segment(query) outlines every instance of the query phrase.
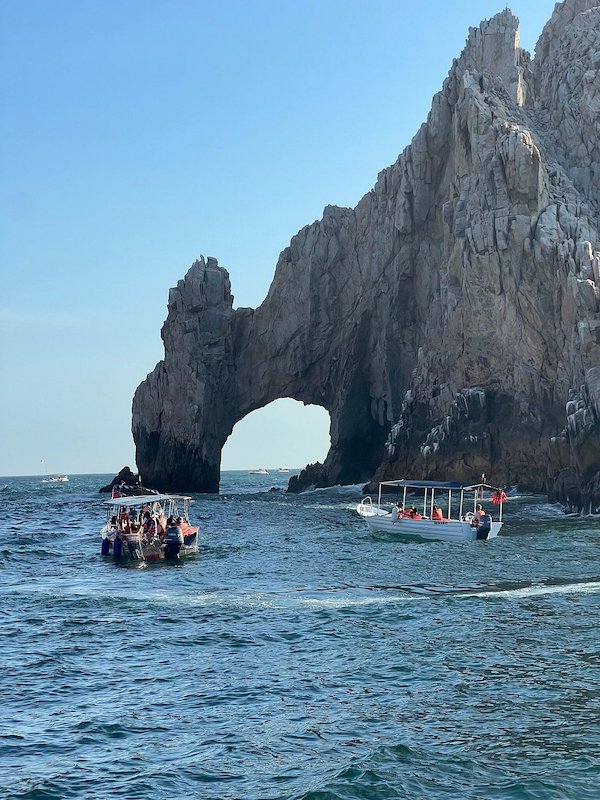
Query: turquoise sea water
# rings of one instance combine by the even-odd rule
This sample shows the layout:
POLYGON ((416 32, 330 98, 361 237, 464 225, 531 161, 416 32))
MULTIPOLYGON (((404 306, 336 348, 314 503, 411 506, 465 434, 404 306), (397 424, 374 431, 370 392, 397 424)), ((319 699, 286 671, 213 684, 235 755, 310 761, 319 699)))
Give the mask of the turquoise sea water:
POLYGON ((518 498, 508 502, 504 535, 492 542, 408 544, 370 535, 353 509, 361 497, 361 487, 344 487, 292 496, 269 488, 286 486, 288 474, 224 473, 221 497, 197 495, 191 517, 201 525, 201 556, 180 565, 123 566, 101 559, 99 551, 104 499, 97 491, 111 476, 72 476, 68 485, 44 485, 36 478, 4 479, 0 552, 3 617, 0 657, 0 797, 33 800, 74 798, 364 800, 463 798, 501 800, 600 798, 600 564, 600 521, 596 518, 568 518, 539 498, 518 498))

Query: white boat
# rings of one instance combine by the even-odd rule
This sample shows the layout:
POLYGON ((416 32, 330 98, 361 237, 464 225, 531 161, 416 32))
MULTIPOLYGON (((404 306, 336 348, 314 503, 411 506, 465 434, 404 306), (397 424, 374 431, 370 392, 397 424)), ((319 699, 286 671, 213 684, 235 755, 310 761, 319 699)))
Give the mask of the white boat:
POLYGON ((248 474, 259 475, 265 475, 269 474, 267 470, 263 468, 258 469, 250 471, 249 472, 248 474))
POLYGON ((58 476, 49 476, 46 478, 42 479, 42 483, 47 483, 54 484, 65 483, 69 481, 68 475, 60 475, 58 476))
POLYGON ((130 497, 119 497, 106 501, 106 522, 101 531, 101 554, 117 559, 141 561, 175 560, 197 553, 199 544, 199 528, 190 524, 189 508, 192 497, 186 496, 163 494, 155 494, 130 497))
POLYGON ((357 513, 363 517, 370 531, 391 534, 399 538, 416 541, 438 540, 445 541, 465 541, 496 538, 502 527, 502 506, 506 496, 502 490, 484 483, 472 484, 448 482, 395 480, 379 483, 377 506, 369 495, 357 505, 357 513), (481 495, 486 490, 493 490, 491 503, 497 505, 498 511, 496 520, 482 506, 481 495), (396 490, 397 500, 392 511, 382 505, 382 493, 396 490), (407 507, 407 499, 411 500, 407 507))
POLYGON ((278 471, 280 473, 289 473, 290 470, 287 468, 279 468, 278 471))

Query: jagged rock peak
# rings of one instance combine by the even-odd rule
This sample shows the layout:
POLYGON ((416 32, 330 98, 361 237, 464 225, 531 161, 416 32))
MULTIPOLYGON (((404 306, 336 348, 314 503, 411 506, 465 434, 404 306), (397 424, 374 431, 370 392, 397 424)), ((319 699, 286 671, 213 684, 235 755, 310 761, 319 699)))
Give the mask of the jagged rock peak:
POLYGON ((526 98, 526 85, 524 79, 524 71, 529 63, 529 54, 520 48, 519 20, 508 8, 494 16, 481 22, 479 26, 470 28, 465 47, 460 57, 455 63, 455 68, 478 73, 489 73, 500 79, 513 101, 522 106, 526 98))

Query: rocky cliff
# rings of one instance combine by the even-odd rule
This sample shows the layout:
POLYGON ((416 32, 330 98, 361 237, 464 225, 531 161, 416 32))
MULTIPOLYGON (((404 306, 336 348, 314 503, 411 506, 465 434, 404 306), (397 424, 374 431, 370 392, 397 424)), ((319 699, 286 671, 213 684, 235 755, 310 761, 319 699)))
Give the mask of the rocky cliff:
POLYGON ((430 115, 395 164, 381 172, 375 186, 354 209, 327 207, 321 220, 302 229, 280 255, 268 295, 258 309, 234 309, 228 273, 213 259, 196 261, 171 294, 164 330, 165 358, 138 388, 132 405, 138 468, 146 481, 166 489, 217 491, 222 446, 238 420, 276 398, 289 397, 326 408, 331 418, 331 448, 324 465, 315 465, 294 485, 347 483, 399 476, 474 480, 484 471, 492 481, 551 492, 554 498, 575 503, 600 503, 600 290, 600 3, 596 0, 566 0, 557 7, 541 36, 533 60, 519 47, 518 20, 507 10, 471 29, 464 49, 433 101, 430 115))

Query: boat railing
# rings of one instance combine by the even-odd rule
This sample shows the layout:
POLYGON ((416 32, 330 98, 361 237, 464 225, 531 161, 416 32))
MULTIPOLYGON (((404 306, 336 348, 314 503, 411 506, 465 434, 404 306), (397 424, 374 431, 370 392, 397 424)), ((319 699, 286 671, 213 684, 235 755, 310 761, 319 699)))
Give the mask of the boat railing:
POLYGON ((370 496, 365 496, 361 501, 358 507, 358 513, 364 516, 368 516, 375 515, 375 510, 373 506, 372 499, 370 496))

